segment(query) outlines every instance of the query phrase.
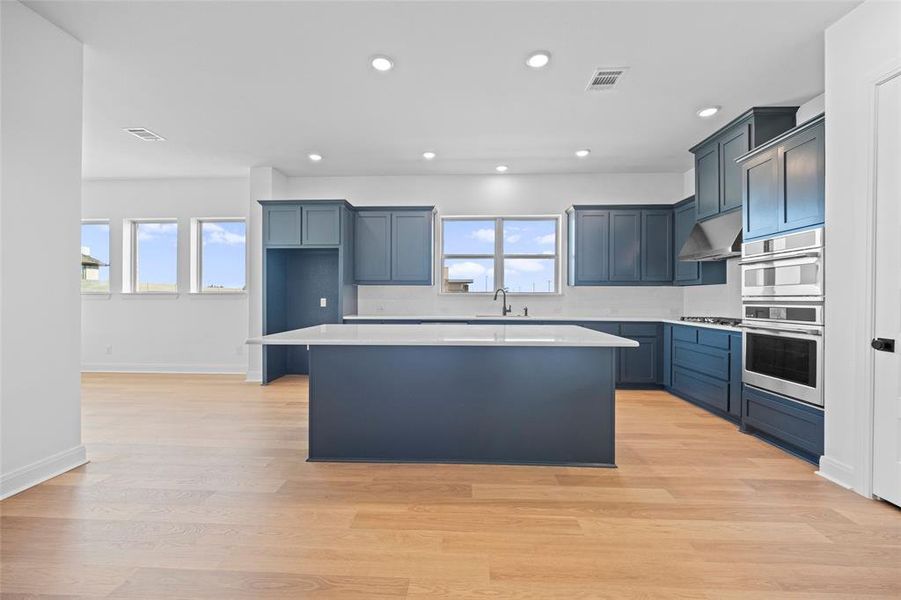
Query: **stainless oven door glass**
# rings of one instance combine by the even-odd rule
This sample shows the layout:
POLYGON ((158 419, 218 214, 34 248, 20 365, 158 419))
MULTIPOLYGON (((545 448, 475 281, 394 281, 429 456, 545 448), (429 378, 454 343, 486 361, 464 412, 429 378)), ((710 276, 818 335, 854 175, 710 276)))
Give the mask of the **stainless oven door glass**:
POLYGON ((824 292, 823 262, 821 252, 812 251, 800 256, 767 260, 743 261, 741 268, 742 272, 742 296, 747 297, 823 296, 824 292))
POLYGON ((821 329, 799 330, 746 327, 743 338, 744 359, 743 364, 743 381, 748 384, 819 406, 823 405, 822 382, 823 373, 822 368, 822 344, 823 338, 821 329))

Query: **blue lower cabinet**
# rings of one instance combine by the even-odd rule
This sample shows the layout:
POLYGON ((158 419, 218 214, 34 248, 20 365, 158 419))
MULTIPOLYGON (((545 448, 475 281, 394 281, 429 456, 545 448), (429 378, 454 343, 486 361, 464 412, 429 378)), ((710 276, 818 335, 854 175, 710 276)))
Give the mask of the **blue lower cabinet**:
POLYGON ((730 336, 730 344, 731 348, 730 359, 730 392, 728 413, 735 419, 740 419, 741 415, 742 373, 742 360, 743 356, 742 333, 732 333, 730 336))
POLYGON ((681 325, 664 326, 664 372, 662 376, 665 387, 677 395, 722 417, 738 422, 741 416, 741 375, 742 339, 741 334, 722 330, 681 325))
POLYGON ((630 386, 654 386, 660 383, 661 376, 659 371, 660 359, 659 361, 660 345, 658 337, 643 337, 630 338, 640 343, 638 347, 628 348, 621 348, 619 352, 618 383, 630 386))
POLYGON ((672 379, 672 390, 684 398, 693 402, 716 410, 721 413, 726 413, 728 409, 729 395, 729 382, 706 375, 677 366, 673 366, 672 379))
POLYGON ((816 465, 824 449, 824 415, 823 410, 780 395, 745 385, 742 389, 742 403, 741 426, 742 431, 756 435, 816 465))
POLYGON ((673 325, 667 324, 663 324, 663 349, 662 354, 663 358, 662 371, 662 383, 666 388, 670 388, 672 384, 672 365, 673 325))
POLYGON ((730 376, 730 351, 678 341, 673 344, 672 357, 673 366, 683 367, 709 376, 728 381, 730 376))

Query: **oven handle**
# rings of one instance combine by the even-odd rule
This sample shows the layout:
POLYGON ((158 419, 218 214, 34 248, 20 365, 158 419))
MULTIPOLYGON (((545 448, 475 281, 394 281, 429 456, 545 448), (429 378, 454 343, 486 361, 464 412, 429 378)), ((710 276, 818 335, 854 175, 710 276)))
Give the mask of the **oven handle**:
POLYGON ((769 333, 785 333, 789 334, 793 333, 798 334, 802 334, 816 336, 822 336, 821 332, 817 330, 796 328, 770 328, 741 324, 737 326, 745 330, 758 331, 769 333))
POLYGON ((797 253, 787 253, 775 255, 769 255, 753 258, 743 259, 738 262, 742 265, 755 264, 766 262, 774 262, 798 258, 813 257, 817 257, 821 256, 821 251, 817 250, 818 251, 809 251, 797 253))

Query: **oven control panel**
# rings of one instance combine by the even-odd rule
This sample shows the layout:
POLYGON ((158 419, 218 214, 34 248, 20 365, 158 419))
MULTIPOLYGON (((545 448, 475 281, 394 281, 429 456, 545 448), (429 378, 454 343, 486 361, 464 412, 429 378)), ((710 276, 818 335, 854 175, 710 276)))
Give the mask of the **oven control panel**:
POLYGON ((744 319, 750 319, 772 321, 779 321, 812 324, 821 324, 822 306, 816 305, 800 305, 796 306, 786 305, 766 305, 744 304, 744 319))

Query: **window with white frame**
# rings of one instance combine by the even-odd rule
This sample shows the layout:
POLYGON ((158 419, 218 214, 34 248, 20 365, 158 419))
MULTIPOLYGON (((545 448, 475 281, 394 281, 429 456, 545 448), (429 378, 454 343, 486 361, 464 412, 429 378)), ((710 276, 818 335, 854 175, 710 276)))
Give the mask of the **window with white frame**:
POLYGON ((175 219, 155 220, 126 220, 123 235, 123 291, 127 293, 177 293, 178 253, 178 225, 175 219))
POLYGON ((196 293, 230 293, 246 291, 246 221, 240 218, 192 218, 191 247, 191 292, 196 293))
POLYGON ((81 292, 85 294, 97 293, 106 294, 110 292, 109 266, 110 262, 110 233, 109 222, 105 220, 88 220, 82 221, 81 230, 81 292))
POLYGON ((441 292, 446 293, 490 293, 499 288, 504 288, 510 293, 537 294, 557 293, 559 289, 559 218, 554 216, 527 216, 523 217, 443 217, 441 221, 441 292))

